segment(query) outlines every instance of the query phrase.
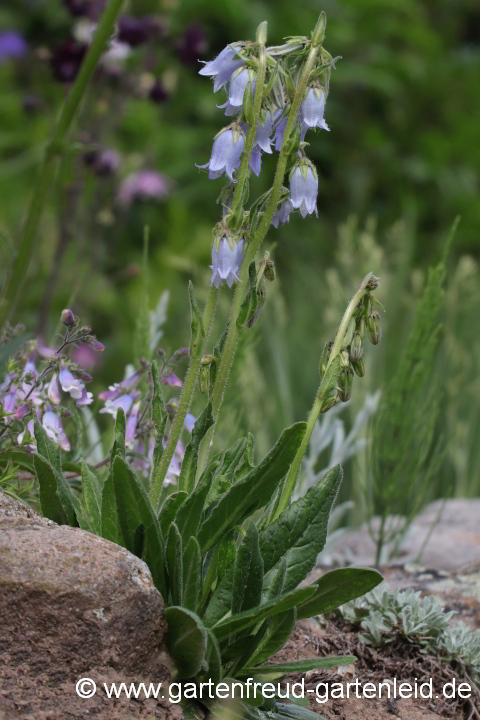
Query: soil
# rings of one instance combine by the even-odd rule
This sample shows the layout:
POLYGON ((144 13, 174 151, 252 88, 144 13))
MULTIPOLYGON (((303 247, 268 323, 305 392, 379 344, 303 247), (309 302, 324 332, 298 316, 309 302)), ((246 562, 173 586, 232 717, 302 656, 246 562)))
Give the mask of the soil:
POLYGON ((304 620, 299 622, 287 645, 273 658, 273 662, 288 662, 321 656, 353 655, 357 657, 357 663, 335 670, 315 671, 288 677, 289 682, 300 682, 304 676, 311 710, 330 720, 395 720, 431 720, 448 717, 452 720, 478 720, 480 716, 480 696, 477 690, 470 700, 448 700, 443 698, 442 687, 456 676, 457 682, 465 682, 465 678, 443 664, 439 664, 437 659, 421 653, 419 648, 399 637, 383 648, 375 649, 360 642, 357 635, 344 620, 327 621, 323 626, 314 620, 304 620), (382 698, 355 697, 355 687, 351 691, 354 697, 346 698, 347 683, 355 683, 357 677, 360 687, 368 683, 378 684, 384 681, 397 680, 397 687, 400 682, 421 683, 433 680, 433 699, 414 698, 394 699, 388 699, 386 688, 382 698), (331 695, 332 683, 342 683, 344 699, 330 699, 325 704, 316 703, 315 689, 319 683, 327 683, 319 689, 323 696, 327 686, 331 695))

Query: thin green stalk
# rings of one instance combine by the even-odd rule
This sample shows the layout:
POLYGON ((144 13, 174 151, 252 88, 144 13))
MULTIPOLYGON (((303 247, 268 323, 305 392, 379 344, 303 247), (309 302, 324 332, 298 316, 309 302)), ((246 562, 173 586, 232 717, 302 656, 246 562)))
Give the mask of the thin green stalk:
MULTIPOLYGON (((306 431, 291 466, 272 520, 274 520, 287 508, 295 488, 300 468, 314 428, 322 409, 325 398, 325 385, 326 371, 321 382, 312 408, 308 417, 306 431)), ((336 334, 327 365, 327 370, 341 349, 350 321, 354 314, 358 305, 367 291, 367 285, 373 273, 369 273, 363 280, 357 293, 353 296, 348 305, 336 334)))
POLYGON ((206 349, 218 299, 219 290, 212 286, 208 293, 203 315, 203 321, 205 332, 205 336, 202 353, 197 356, 192 357, 184 382, 182 393, 169 435, 169 439, 156 472, 151 481, 151 500, 155 508, 161 501, 164 480, 177 445, 183 431, 185 418, 190 408, 198 380, 201 364, 201 358, 206 349))
POLYGON ((11 317, 17 303, 26 278, 32 255, 37 228, 44 209, 45 202, 54 180, 57 164, 64 150, 65 140, 107 42, 112 33, 116 19, 122 7, 124 0, 110 0, 94 35, 92 43, 69 94, 63 106, 51 139, 48 145, 31 202, 25 224, 23 235, 4 290, 4 296, 0 306, 0 327, 11 317))

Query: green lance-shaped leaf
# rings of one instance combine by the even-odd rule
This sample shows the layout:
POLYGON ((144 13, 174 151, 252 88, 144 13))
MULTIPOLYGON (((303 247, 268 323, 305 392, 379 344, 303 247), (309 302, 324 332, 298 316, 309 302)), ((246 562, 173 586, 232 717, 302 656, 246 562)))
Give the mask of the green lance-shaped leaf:
POLYGON ((269 575, 269 577, 264 579, 264 585, 266 585, 268 579, 270 584, 264 590, 265 601, 273 599, 283 593, 285 581, 287 573, 287 561, 285 557, 283 557, 274 570, 269 575))
POLYGON ((102 495, 103 485, 101 481, 98 477, 82 459, 81 464, 81 471, 83 498, 86 510, 91 526, 93 532, 98 535, 101 535, 102 527, 102 495))
POLYGON ((205 332, 202 317, 197 304, 195 296, 193 284, 189 281, 188 289, 191 315, 191 335, 190 352, 191 358, 197 358, 201 356, 205 338, 205 332))
POLYGON ((168 624, 167 643, 167 649, 175 664, 179 679, 195 677, 201 670, 205 659, 208 639, 207 632, 200 618, 189 609, 173 606, 165 609, 165 616, 168 624))
POLYGON ((123 408, 119 407, 116 412, 115 425, 115 432, 114 441, 110 457, 110 469, 112 469, 115 458, 117 457, 125 458, 125 427, 126 423, 125 418, 125 414, 123 408))
POLYGON ((217 505, 203 523, 198 534, 198 539, 203 553, 217 543, 219 539, 242 519, 248 516, 250 508, 261 507, 267 503, 289 468, 301 443, 307 425, 302 422, 294 425, 284 431, 274 447, 261 463, 244 478, 232 486, 220 499, 217 505))
POLYGON ((164 547, 159 522, 144 488, 133 471, 122 457, 116 457, 113 464, 113 482, 119 522, 126 548, 132 552, 135 551, 138 538, 136 534, 138 527, 143 525, 144 531, 144 548, 143 557, 149 568, 155 585, 162 594, 166 598, 166 588, 164 570, 164 547))
POLYGON ((60 446, 49 438, 42 425, 38 420, 35 420, 34 427, 34 432, 37 445, 37 450, 38 454, 48 461, 58 473, 62 473, 61 460, 61 451, 60 446))
POLYGON ((258 531, 254 523, 250 521, 245 535, 238 549, 234 567, 232 595, 231 610, 233 615, 260 605, 263 585, 263 561, 260 552, 258 531))
POLYGON ((75 527, 79 526, 75 504, 75 500, 71 491, 61 472, 55 469, 51 463, 43 457, 39 455, 34 455, 34 461, 35 471, 39 481, 39 487, 40 503, 43 515, 48 518, 61 525, 65 524, 75 527))
POLYGON ((208 663, 208 677, 215 683, 219 682, 222 678, 222 660, 219 645, 213 632, 207 628, 207 634, 208 638, 206 659, 208 663))
POLYGON ((125 547, 125 541, 123 537, 118 515, 114 483, 113 466, 112 466, 104 483, 102 493, 101 536, 106 539, 119 545, 125 547))
POLYGON ((289 609, 307 602, 315 591, 312 587, 307 587, 292 591, 280 597, 234 616, 228 618, 215 625, 212 629, 216 636, 218 641, 222 641, 231 636, 256 624, 261 622, 269 617, 276 615, 289 609))
POLYGON ((294 629, 297 616, 295 607, 273 617, 266 621, 267 625, 266 630, 257 646, 254 653, 246 664, 247 667, 258 664, 270 658, 285 645, 294 629))
POLYGON ((254 318, 257 307, 257 297, 256 288, 257 278, 255 261, 252 261, 249 266, 248 270, 249 278, 249 286, 244 300, 240 308, 237 318, 237 326, 240 327, 247 325, 254 318))
POLYGON ((232 532, 221 540, 212 552, 212 557, 208 567, 204 584, 201 605, 203 609, 209 599, 204 615, 204 621, 207 626, 212 626, 227 615, 231 610, 231 603, 233 583, 233 573, 236 555, 236 545, 232 532), (209 600, 210 590, 216 582, 215 590, 209 600))
POLYGON ((163 394, 157 366, 155 362, 152 362, 151 371, 152 376, 153 392, 151 410, 151 416, 154 424, 156 436, 156 442, 153 455, 152 468, 151 477, 156 477, 156 470, 163 454, 163 440, 168 416, 165 407, 163 394))
POLYGON ((176 516, 175 521, 185 541, 192 535, 196 535, 201 520, 206 498, 208 494, 212 480, 215 471, 215 467, 210 467, 208 473, 204 472, 201 479, 193 491, 181 505, 178 510, 176 516))
POLYGON ((318 555, 324 547, 327 534, 329 515, 337 495, 343 474, 340 465, 330 470, 320 483, 311 487, 303 497, 294 502, 272 523, 264 528, 260 534, 260 548, 266 572, 272 569, 283 556, 286 560, 287 568, 283 590, 287 591, 296 587, 308 574, 314 566, 318 555))
POLYGON ((208 430, 214 424, 211 401, 208 403, 198 418, 193 428, 191 440, 186 449, 184 458, 182 463, 181 472, 179 480, 179 489, 184 491, 191 492, 195 485, 199 448, 202 440, 208 430))
POLYGON ((165 548, 166 556, 166 562, 168 573, 169 583, 169 587, 172 597, 172 601, 174 605, 183 605, 183 544, 181 535, 174 521, 170 526, 165 548))
POLYGON ((202 569, 201 564, 201 553, 199 544, 195 537, 191 536, 189 539, 184 552, 183 561, 183 600, 182 605, 187 608, 196 612, 200 600, 201 590, 202 569))
POLYGON ((267 665, 260 665, 243 669, 237 674, 241 675, 262 674, 260 675, 283 673, 283 674, 298 673, 303 673, 313 670, 344 666, 353 663, 358 659, 354 656, 333 656, 331 657, 322 657, 291 662, 267 665))
POLYGON ((349 601, 367 593, 383 581, 383 576, 374 569, 366 568, 346 568, 333 570, 327 573, 309 587, 316 588, 315 594, 297 607, 298 619, 308 618, 331 611, 349 601))
POLYGON ((167 496, 161 507, 158 516, 163 537, 167 536, 170 525, 175 519, 177 513, 181 505, 185 502, 189 494, 183 491, 178 491, 167 496))

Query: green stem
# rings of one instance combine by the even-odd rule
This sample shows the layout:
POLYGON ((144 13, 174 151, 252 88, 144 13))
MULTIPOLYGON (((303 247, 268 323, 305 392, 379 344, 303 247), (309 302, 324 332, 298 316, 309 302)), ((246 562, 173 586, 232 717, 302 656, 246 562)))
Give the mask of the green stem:
MULTIPOLYGON (((272 520, 276 519, 288 506, 296 485, 302 462, 314 428, 322 409, 325 398, 325 373, 319 387, 314 404, 308 417, 306 431, 291 466, 272 520)), ((364 278, 359 289, 350 301, 345 312, 336 334, 327 365, 327 369, 341 350, 342 346, 350 321, 354 314, 358 305, 367 291, 367 285, 373 273, 369 273, 364 278)))
POLYGON ((185 418, 190 408, 198 380, 202 356, 206 349, 218 299, 219 290, 212 286, 209 290, 203 316, 203 322, 205 330, 205 338, 202 353, 197 357, 192 357, 185 379, 179 405, 175 415, 169 435, 169 439, 156 472, 151 481, 151 499, 154 507, 159 505, 162 497, 163 483, 178 442, 183 431, 185 418))
POLYGON ((58 160, 62 153, 65 140, 105 46, 112 32, 117 17, 125 0, 110 0, 94 35, 92 43, 71 90, 63 106, 51 139, 48 145, 33 196, 31 200, 22 238, 4 290, 4 295, 0 308, 0 327, 11 317, 19 298, 26 278, 32 255, 37 228, 44 209, 45 202, 54 179, 58 160))

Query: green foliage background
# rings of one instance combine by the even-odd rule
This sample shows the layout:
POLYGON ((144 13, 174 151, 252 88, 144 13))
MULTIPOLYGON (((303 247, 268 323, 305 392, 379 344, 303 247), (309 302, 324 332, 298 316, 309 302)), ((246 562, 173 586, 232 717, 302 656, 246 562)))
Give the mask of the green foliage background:
MULTIPOLYGON (((76 153, 64 160, 40 227, 30 277, 16 318, 51 341, 61 308, 71 305, 107 347, 95 372, 94 392, 122 378, 125 364, 132 360, 135 321, 141 301, 140 271, 144 224, 150 225, 150 294, 155 299, 167 288, 171 292, 165 339, 167 350, 186 345, 189 337, 187 279, 193 279, 199 301, 204 301, 208 284, 212 226, 219 217, 218 195, 223 180, 210 181, 194 165, 208 161, 212 137, 226 123, 208 80, 180 62, 177 49, 189 24, 204 26, 208 48, 202 58, 210 59, 230 41, 253 38, 258 22, 269 21, 269 43, 277 44, 284 35, 306 34, 323 8, 328 16, 326 48, 342 58, 333 74, 325 118, 333 131, 312 138, 310 153, 320 174, 319 219, 294 217, 282 230, 271 230, 267 239, 278 273, 261 320, 238 354, 228 398, 242 398, 243 411, 227 401, 219 443, 226 439, 226 426, 254 431, 260 457, 285 425, 306 416, 318 383, 317 366, 323 345, 339 322, 344 306, 366 271, 372 270, 383 279, 379 297, 387 308, 381 352, 370 353, 364 391, 382 387, 399 360, 425 280, 426 267, 440 260, 448 231, 457 214, 463 218, 449 259, 441 341, 433 368, 442 405, 438 431, 446 437, 448 447, 442 467, 432 485, 431 496, 480 493, 479 419, 478 340, 480 225, 480 7, 476 0, 279 0, 272 2, 229 0, 133 0, 127 7, 132 14, 158 13, 167 20, 167 36, 152 46, 138 48, 129 60, 126 75, 115 80, 98 75, 79 116, 74 139, 117 149, 121 154, 120 168, 113 178, 97 178, 76 153), (171 192, 163 203, 137 203, 125 211, 114 200, 119 183, 130 171, 146 167, 164 173, 170 180, 171 192), (169 101, 156 106, 142 92, 148 74, 163 78, 171 89, 169 101)), ((16 246, 41 153, 67 88, 52 79, 48 50, 66 38, 74 21, 60 0, 5 0, 0 9, 0 28, 22 31, 30 46, 29 56, 23 61, 0 63, 0 231, 16 246), (38 109, 25 111, 25 99, 34 95, 38 109)), ((266 156, 261 177, 252 182, 252 195, 264 191, 272 181, 274 162, 266 156)), ((216 318, 217 337, 227 316, 231 293, 225 289, 216 318)), ((347 466, 344 490, 349 497, 355 473, 347 466)), ((355 411, 362 399, 357 393, 351 409, 355 411)))

